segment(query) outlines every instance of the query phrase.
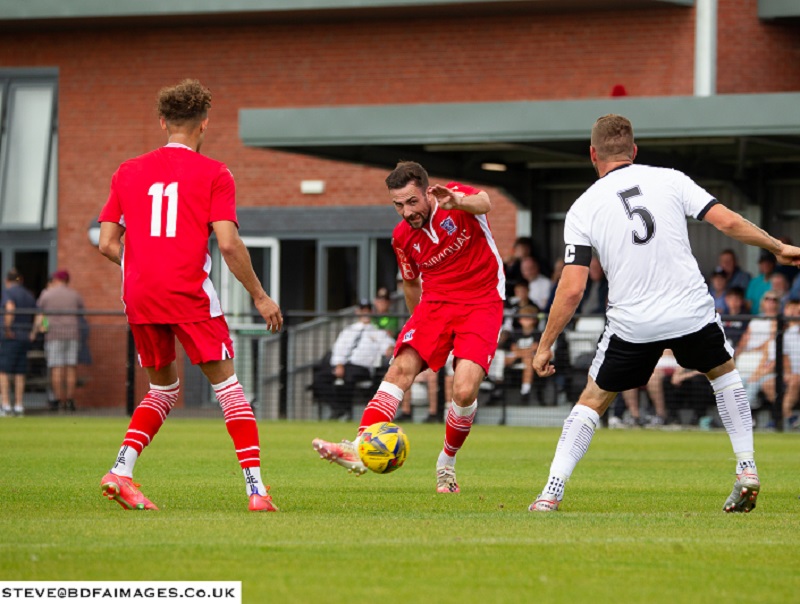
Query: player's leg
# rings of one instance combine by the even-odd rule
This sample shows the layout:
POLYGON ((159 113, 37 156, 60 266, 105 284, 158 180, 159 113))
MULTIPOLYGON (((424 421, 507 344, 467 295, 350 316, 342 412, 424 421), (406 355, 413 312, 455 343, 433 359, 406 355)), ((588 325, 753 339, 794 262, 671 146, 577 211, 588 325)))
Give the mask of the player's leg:
POLYGON ((616 396, 617 392, 607 391, 599 387, 591 375, 578 401, 564 422, 562 431, 550 469, 548 480, 543 490, 529 507, 529 511, 556 511, 563 497, 565 486, 578 463, 586 453, 602 416, 616 396))
MULTIPOLYGON (((445 437, 443 447, 436 462, 437 484, 437 493, 456 493, 461 492, 455 477, 455 457, 469 435, 476 415, 480 384, 489 373, 494 359, 503 321, 503 303, 499 302, 476 305, 466 311, 461 305, 447 304, 448 320, 453 325, 454 335, 452 350, 454 371, 451 403, 445 417, 445 437)), ((441 357, 446 341, 440 349, 437 358, 441 357)), ((449 350, 445 358, 449 358, 449 350)))
POLYGON ((442 304, 423 302, 418 305, 398 336, 393 360, 377 391, 366 407, 360 420, 357 435, 354 441, 344 440, 338 443, 317 438, 312 441, 312 445, 321 458, 336 463, 358 476, 367 471, 357 452, 358 438, 366 428, 376 423, 392 421, 405 394, 411 387, 414 380, 426 365, 436 372, 444 363, 450 348, 451 336, 442 304))
POLYGON ((611 333, 610 329, 606 328, 589 371, 587 385, 564 423, 562 431, 550 469, 548 480, 543 490, 529 507, 530 512, 550 512, 558 509, 563 498, 565 486, 578 463, 586 453, 603 414, 619 392, 636 389, 646 384, 655 367, 664 347, 658 343, 646 344, 627 343, 611 333))
POLYGON ((443 448, 438 457, 436 465, 437 479, 437 493, 456 493, 461 492, 456 480, 455 470, 456 454, 461 449, 471 430, 477 410, 477 397, 480 385, 486 375, 485 369, 471 360, 456 358, 454 362, 455 368, 452 391, 452 401, 445 415, 445 435, 443 448))
POLYGON ((158 508, 143 495, 132 479, 135 465, 144 448, 151 443, 178 399, 179 385, 175 363, 174 337, 169 327, 157 325, 130 325, 141 364, 147 371, 150 384, 149 390, 133 413, 114 464, 101 481, 101 488, 104 496, 119 503, 125 510, 157 510, 158 508))
POLYGON ((259 434, 255 416, 235 373, 233 345, 227 323, 223 315, 202 322, 174 325, 172 329, 184 348, 191 362, 199 366, 210 383, 223 412, 226 428, 233 442, 238 461, 243 473, 250 511, 278 511, 268 493, 269 487, 264 484, 261 474, 259 434))
POLYGON ((211 384, 223 412, 226 428, 233 442, 237 457, 244 476, 246 491, 249 501, 249 510, 254 511, 278 511, 268 493, 269 487, 264 484, 261 474, 259 434, 255 416, 235 373, 233 359, 227 359, 200 363, 199 366, 211 384))
POLYGON ((422 369, 424 362, 417 351, 409 346, 402 346, 396 355, 377 391, 367 405, 360 420, 357 435, 353 441, 343 440, 337 443, 317 438, 312 441, 312 445, 321 458, 340 465, 356 475, 365 473, 366 469, 357 452, 358 438, 366 428, 376 423, 393 421, 405 393, 410 389, 415 377, 422 369))
POLYGON ((723 507, 726 512, 748 512, 754 508, 760 485, 754 455, 753 423, 750 404, 742 380, 733 360, 733 350, 727 342, 721 323, 717 320, 695 333, 678 339, 672 348, 678 363, 684 367, 697 370, 705 374, 713 389, 719 414, 728 435, 737 460, 735 485, 723 507))

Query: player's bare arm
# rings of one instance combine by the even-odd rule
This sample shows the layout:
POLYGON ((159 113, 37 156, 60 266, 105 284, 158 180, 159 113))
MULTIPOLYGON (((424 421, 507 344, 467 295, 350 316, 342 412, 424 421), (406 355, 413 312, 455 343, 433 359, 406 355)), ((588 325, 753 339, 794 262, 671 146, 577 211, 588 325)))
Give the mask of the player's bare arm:
POLYGON ((412 280, 403 280, 403 287, 404 295, 407 307, 410 313, 413 313, 415 308, 420 302, 422 290, 421 285, 421 281, 419 277, 412 280))
POLYGON ((428 193, 435 197, 440 207, 445 210, 456 209, 462 210, 475 215, 487 214, 491 209, 491 201, 488 195, 485 191, 480 191, 473 195, 462 195, 457 192, 453 191, 442 185, 433 185, 428 188, 428 193))
POLYGON ((125 228, 118 223, 110 222, 102 222, 100 227, 99 250, 103 255, 116 264, 121 265, 124 247, 122 242, 122 238, 125 232, 125 228))
POLYGON ((253 269, 250 254, 240 237, 236 225, 229 221, 218 221, 211 224, 216 235, 220 251, 224 260, 233 274, 242 284, 251 296, 257 309, 266 322, 267 329, 274 333, 280 330, 283 324, 283 318, 279 307, 266 293, 253 269))
POLYGON ((580 265, 566 265, 563 270, 556 292, 544 332, 539 342, 537 350, 532 362, 533 368, 541 378, 555 374, 555 367, 550 363, 553 357, 552 349, 558 337, 572 318, 581 301, 586 287, 589 273, 589 267, 580 265))
POLYGON ((759 227, 737 213, 720 204, 715 204, 706 214, 704 219, 726 235, 743 243, 763 248, 773 253, 780 264, 800 266, 800 248, 790 245, 781 242, 759 227))

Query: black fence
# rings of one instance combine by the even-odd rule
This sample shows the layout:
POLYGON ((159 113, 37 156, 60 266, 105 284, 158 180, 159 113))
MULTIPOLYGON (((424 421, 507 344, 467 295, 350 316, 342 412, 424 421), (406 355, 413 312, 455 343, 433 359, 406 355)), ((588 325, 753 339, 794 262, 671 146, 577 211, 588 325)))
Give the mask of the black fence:
MULTIPOLYGON (((356 320, 351 309, 334 313, 286 312, 286 327, 280 334, 268 334, 262 322, 249 317, 227 317, 235 347, 237 375, 259 419, 331 419, 342 417, 357 420, 388 367, 389 357, 377 355, 369 374, 355 384, 351 400, 341 401, 326 358, 341 330, 356 320)), ((527 359, 522 348, 526 339, 504 338, 479 394, 478 423, 541 426, 560 426, 586 384, 587 374, 606 321, 601 316, 582 316, 575 319, 556 344, 555 357, 556 375, 545 380, 534 376, 528 393, 525 388, 527 359)), ((723 316, 726 333, 737 352, 737 366, 743 378, 758 428, 792 429, 792 410, 800 394, 800 318, 781 316, 723 316)), ((81 314, 80 350, 74 399, 77 414, 129 414, 148 389, 146 373, 138 368, 135 348, 122 312, 88 312, 81 314)), ((704 429, 720 425, 713 393, 705 376, 684 371, 668 355, 663 357, 647 387, 620 395, 603 420, 611 427, 644 425, 695 426, 704 429)), ((27 353, 28 364, 23 399, 25 414, 73 412, 54 403, 52 374, 47 365, 44 334, 38 334, 27 353)), ((435 376, 424 376, 412 386, 404 407, 413 421, 442 420, 453 372, 448 365, 435 376)), ((213 393, 198 368, 191 365, 178 344, 178 365, 183 387, 175 414, 221 415, 213 393)), ((535 329, 542 330, 547 316, 539 315, 535 329)), ((398 314, 401 324, 408 315, 398 314)))

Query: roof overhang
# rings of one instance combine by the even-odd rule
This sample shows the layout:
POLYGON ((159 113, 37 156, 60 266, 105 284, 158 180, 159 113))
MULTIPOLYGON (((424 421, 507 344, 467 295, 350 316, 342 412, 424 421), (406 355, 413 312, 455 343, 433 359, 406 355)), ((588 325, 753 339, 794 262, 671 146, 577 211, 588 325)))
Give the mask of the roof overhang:
POLYGON ((134 2, 110 2, 106 0, 1 0, 0 5, 0 21, 23 20, 57 20, 159 17, 246 15, 250 16, 292 14, 373 12, 378 11, 414 11, 416 15, 437 11, 465 10, 486 9, 493 12, 513 10, 560 12, 585 9, 597 10, 677 5, 682 6, 693 6, 696 0, 168 0, 138 0, 134 2))
POLYGON ((596 118, 609 113, 625 114, 633 123, 641 161, 701 172, 710 178, 743 179, 754 165, 791 166, 793 173, 800 162, 800 93, 703 96, 699 97, 606 98, 589 100, 385 105, 257 109, 240 109, 240 137, 245 145, 283 150, 391 168, 399 158, 421 161, 432 173, 514 188, 524 185, 531 170, 554 171, 572 168, 590 169, 588 158, 589 133, 596 118), (493 171, 484 169, 485 164, 496 164, 493 171))
POLYGON ((796 18, 800 18, 800 2, 797 0, 758 0, 758 18, 765 19, 796 18))

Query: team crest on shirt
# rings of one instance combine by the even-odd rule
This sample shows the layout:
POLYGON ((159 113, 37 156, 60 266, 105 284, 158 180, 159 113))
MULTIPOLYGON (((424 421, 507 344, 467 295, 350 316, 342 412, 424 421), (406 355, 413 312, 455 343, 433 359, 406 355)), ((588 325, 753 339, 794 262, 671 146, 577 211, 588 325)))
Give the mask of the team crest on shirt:
POLYGON ((407 342, 413 339, 413 336, 415 332, 415 329, 411 329, 405 334, 403 338, 403 342, 407 342))
POLYGON ((440 223, 440 227, 441 227, 446 231, 448 235, 454 234, 457 228, 454 222, 451 217, 447 217, 440 223))
POLYGON ((416 243, 411 246, 419 253, 421 252, 420 244, 418 243, 416 243))

